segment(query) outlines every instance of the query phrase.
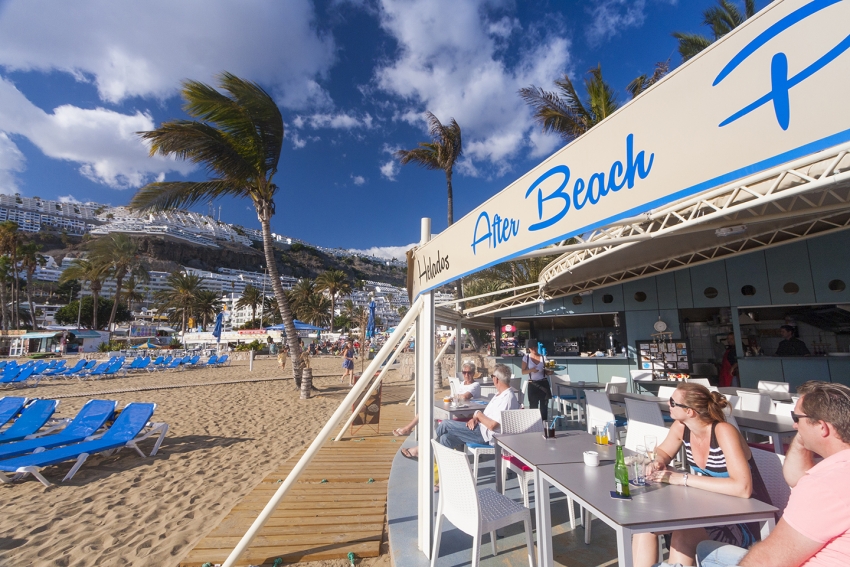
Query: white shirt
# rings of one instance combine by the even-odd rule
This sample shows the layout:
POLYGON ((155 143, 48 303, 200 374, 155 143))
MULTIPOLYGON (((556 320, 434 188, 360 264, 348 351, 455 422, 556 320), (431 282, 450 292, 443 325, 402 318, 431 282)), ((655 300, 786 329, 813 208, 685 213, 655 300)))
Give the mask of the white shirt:
POLYGON ((545 363, 542 355, 539 362, 535 363, 529 355, 525 355, 522 360, 526 363, 526 367, 530 370, 529 379, 533 381, 537 381, 545 379, 545 363))
MULTIPOLYGON (((506 388, 505 390, 493 397, 487 405, 483 413, 487 417, 499 423, 501 422, 501 412, 508 410, 519 409, 519 403, 510 388, 506 388)), ((483 423, 479 423, 479 427, 483 438, 486 442, 491 444, 495 433, 501 431, 499 426, 496 431, 489 430, 483 423)))
POLYGON ((464 394, 468 393, 472 394, 472 397, 475 398, 480 397, 481 387, 478 382, 473 381, 473 384, 465 384, 462 382, 455 387, 457 394, 464 394))

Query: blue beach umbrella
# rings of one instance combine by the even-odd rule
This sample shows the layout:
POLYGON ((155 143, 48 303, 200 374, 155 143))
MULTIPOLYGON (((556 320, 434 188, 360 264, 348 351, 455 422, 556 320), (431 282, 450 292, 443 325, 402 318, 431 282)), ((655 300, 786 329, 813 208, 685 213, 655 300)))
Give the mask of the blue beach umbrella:
POLYGON ((223 322, 223 312, 219 312, 216 316, 215 325, 212 334, 217 340, 217 344, 220 344, 222 332, 223 322))
POLYGON ((375 333, 375 313, 376 305, 373 299, 369 304, 368 308, 369 310, 369 314, 366 329, 366 338, 370 338, 374 337, 375 333))

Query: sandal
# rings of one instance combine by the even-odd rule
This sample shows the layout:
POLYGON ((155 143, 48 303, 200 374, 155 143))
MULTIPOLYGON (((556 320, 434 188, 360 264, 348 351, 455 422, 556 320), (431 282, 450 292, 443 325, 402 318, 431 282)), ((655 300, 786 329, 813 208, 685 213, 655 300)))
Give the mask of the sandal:
POLYGON ((413 460, 418 460, 418 456, 411 455, 409 449, 405 448, 401 448, 400 452, 404 457, 413 460))

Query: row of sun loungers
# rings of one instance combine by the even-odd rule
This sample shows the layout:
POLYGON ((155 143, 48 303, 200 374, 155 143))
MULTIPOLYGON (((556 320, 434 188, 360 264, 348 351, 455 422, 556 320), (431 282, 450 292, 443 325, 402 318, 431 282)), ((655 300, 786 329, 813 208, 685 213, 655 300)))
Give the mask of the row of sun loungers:
POLYGON ((104 400, 89 400, 73 419, 50 420, 60 401, 9 397, 0 398, 0 427, 12 423, 0 432, 0 483, 9 483, 31 474, 46 486, 52 486, 40 471, 47 466, 72 461, 76 461, 62 481, 72 478, 90 455, 97 453, 110 453, 125 447, 134 448, 140 456, 146 457, 137 444, 152 436, 159 435, 149 456, 156 454, 168 430, 168 424, 150 421, 156 407, 153 403, 130 403, 118 411, 116 401, 104 400))
POLYGON ((66 367, 66 360, 38 361, 29 361, 19 366, 16 361, 0 361, 0 387, 19 386, 27 384, 34 386, 42 379, 67 378, 92 379, 113 376, 119 373, 126 376, 128 372, 171 370, 184 370, 189 368, 218 367, 229 365, 229 358, 227 354, 220 356, 213 355, 203 362, 199 355, 180 357, 160 356, 153 360, 146 356, 137 357, 128 363, 123 356, 113 357, 106 361, 86 360, 80 359, 71 367, 66 367))

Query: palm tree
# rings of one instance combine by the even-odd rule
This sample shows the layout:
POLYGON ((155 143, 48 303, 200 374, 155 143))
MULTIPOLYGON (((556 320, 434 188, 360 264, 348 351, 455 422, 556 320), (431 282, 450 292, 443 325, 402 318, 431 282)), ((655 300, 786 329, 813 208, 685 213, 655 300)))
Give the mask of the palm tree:
POLYGON ((34 242, 29 242, 18 246, 17 253, 21 260, 21 266, 25 272, 26 276, 26 293, 33 325, 32 326, 33 330, 37 329, 35 317, 35 309, 32 297, 33 285, 33 276, 37 268, 45 266, 47 262, 46 258, 38 252, 42 246, 34 242))
POLYGON ((194 315, 200 318, 202 323, 202 329, 206 329, 208 321, 214 319, 221 304, 221 299, 220 294, 210 290, 199 290, 195 296, 194 309, 194 315))
POLYGON ((542 126, 543 132, 559 134, 566 143, 579 137, 619 108, 614 90, 603 80, 601 65, 589 71, 590 77, 585 79, 585 86, 588 96, 583 102, 567 74, 554 82, 560 92, 549 92, 533 85, 520 89, 519 94, 524 101, 534 109, 534 119, 542 126))
POLYGON ((17 254, 19 225, 12 221, 5 221, 0 224, 0 253, 9 255, 12 261, 11 268, 12 268, 11 293, 12 311, 11 322, 17 329, 20 325, 18 315, 19 311, 18 286, 19 281, 18 274, 18 265, 17 254))
POLYGON ((152 183, 140 189, 131 201, 131 207, 138 210, 155 211, 188 206, 197 202, 214 200, 224 196, 250 198, 254 205, 261 225, 266 265, 285 329, 292 359, 296 386, 300 387, 301 351, 290 307, 281 284, 274 253, 270 224, 275 211, 274 197, 278 187, 272 181, 277 171, 284 135, 284 126, 280 111, 271 96, 255 83, 243 80, 229 73, 223 73, 219 78, 224 94, 209 86, 195 81, 184 81, 182 95, 186 102, 184 109, 194 120, 177 120, 164 123, 156 130, 139 133, 143 138, 151 143, 150 154, 176 157, 204 165, 213 177, 201 182, 181 181, 152 183))
POLYGON ((296 317, 302 305, 306 305, 317 292, 315 284, 312 280, 306 279, 301 279, 287 292, 287 296, 291 304, 293 312, 296 313, 296 317))
POLYGON ((405 306, 401 306, 398 308, 398 312, 399 316, 403 318, 407 313, 408 312, 408 308, 405 306))
POLYGON ((328 324, 331 317, 331 301, 321 293, 316 293, 304 303, 300 305, 297 312, 299 319, 313 325, 322 327, 328 324))
POLYGON ((8 315, 10 314, 7 296, 7 285, 11 282, 13 270, 12 269, 12 262, 10 258, 6 256, 0 256, 0 313, 2 313, 2 324, 3 330, 9 330, 10 317, 8 315))
POLYGON ((264 298, 263 309, 263 319, 268 318, 271 325, 275 325, 279 323, 280 319, 279 314, 279 310, 275 296, 268 296, 264 298))
POLYGON ((703 35, 680 32, 675 32, 671 35, 679 41, 678 51, 682 57, 683 62, 688 60, 737 27, 756 13, 755 0, 744 0, 745 12, 743 16, 735 3, 730 0, 718 0, 718 5, 706 9, 703 14, 703 24, 711 28, 713 39, 703 35))
POLYGON ((453 205, 452 176, 453 166, 462 153, 462 139, 460 127, 453 117, 446 127, 430 112, 426 112, 429 129, 432 141, 419 143, 419 147, 411 150, 398 150, 395 155, 403 166, 412 162, 428 169, 433 170, 441 169, 445 172, 447 187, 448 213, 448 226, 453 225, 453 205))
POLYGON ((257 288, 247 284, 240 298, 236 303, 236 307, 242 309, 240 308, 250 307, 252 312, 252 317, 251 322, 256 321, 256 315, 257 307, 262 303, 263 299, 262 292, 257 288))
POLYGON ((112 233, 95 241, 91 248, 92 261, 108 266, 111 274, 114 278, 116 283, 116 291, 109 320, 107 324, 107 329, 110 335, 120 299, 123 283, 128 274, 136 280, 144 282, 149 281, 149 267, 139 254, 138 246, 128 235, 117 233, 112 233))
POLYGON ((334 332, 333 322, 333 318, 335 314, 335 302, 338 294, 350 294, 352 290, 351 285, 347 278, 346 274, 340 270, 328 270, 318 276, 315 283, 318 288, 329 293, 330 297, 330 309, 331 313, 330 324, 330 333, 334 332))
POLYGON ((201 290, 204 279, 194 274, 186 274, 178 271, 170 274, 166 280, 167 289, 157 292, 156 297, 161 302, 164 309, 172 308, 177 312, 181 312, 181 332, 185 335, 187 319, 195 303, 197 295, 201 290))
POLYGON ((127 301, 127 308, 132 314, 132 309, 135 303, 143 301, 145 297, 137 288, 135 278, 132 274, 127 281, 127 285, 125 293, 125 297, 127 301))
POLYGON ((653 74, 649 76, 645 74, 639 76, 632 81, 626 88, 629 93, 631 98, 635 98, 642 92, 657 82, 669 72, 669 60, 662 62, 657 62, 653 74))
POLYGON ((92 305, 92 329, 98 329, 97 319, 98 299, 104 281, 108 276, 109 270, 109 266, 84 258, 77 258, 62 273, 59 281, 62 282, 73 280, 78 280, 82 283, 89 282, 93 300, 92 305))

